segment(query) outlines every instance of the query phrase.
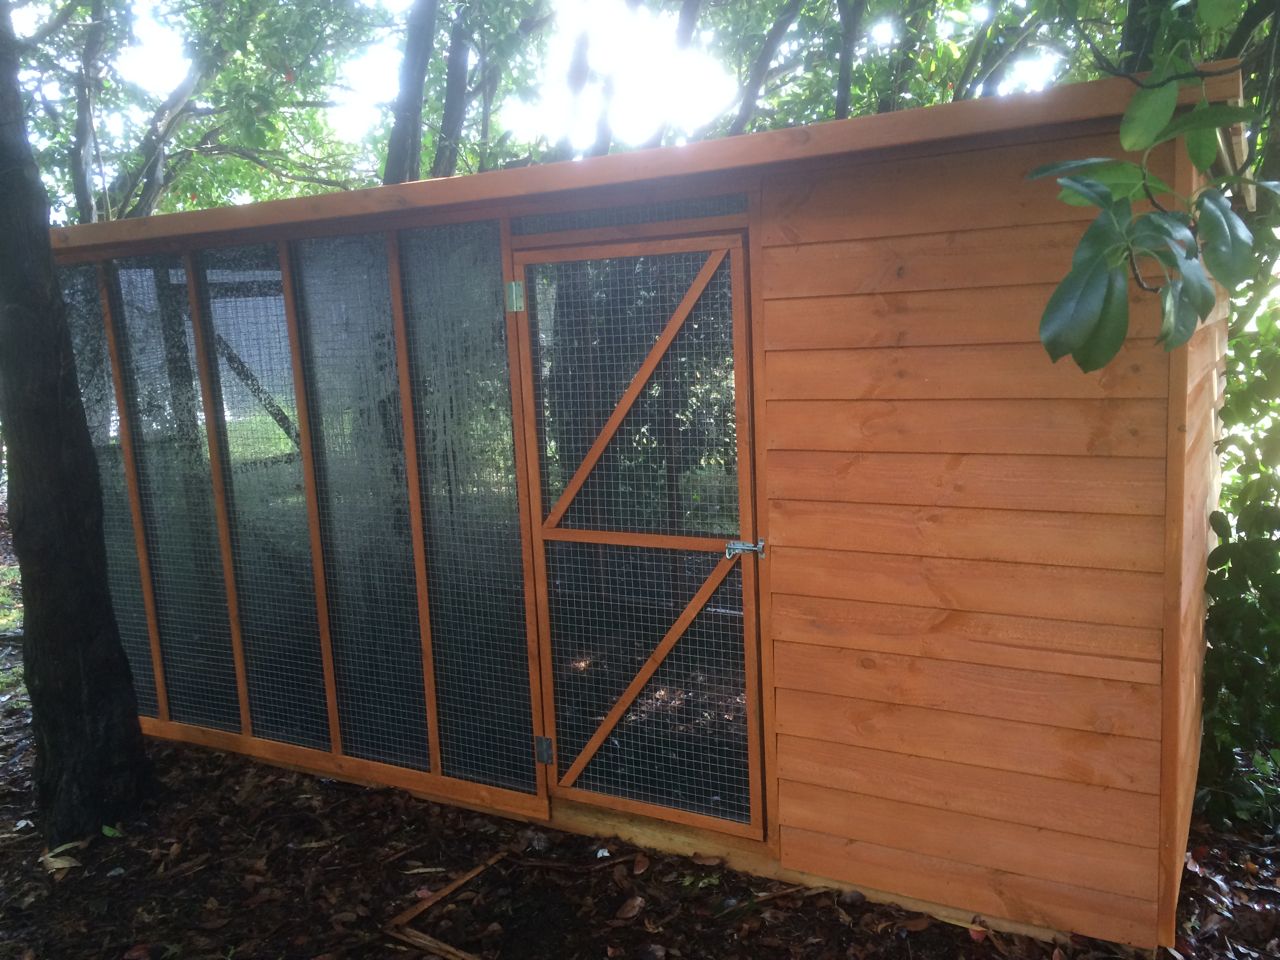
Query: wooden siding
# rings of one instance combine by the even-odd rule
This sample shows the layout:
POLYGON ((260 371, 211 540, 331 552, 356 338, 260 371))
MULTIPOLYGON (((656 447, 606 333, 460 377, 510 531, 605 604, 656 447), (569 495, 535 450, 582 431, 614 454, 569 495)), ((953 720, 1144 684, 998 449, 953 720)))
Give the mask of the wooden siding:
POLYGON ((1134 297, 1133 340, 1107 370, 1085 376, 1068 361, 1051 365, 1037 341, 1038 314, 1068 264, 1089 212, 1063 206, 1051 185, 1023 181, 1025 171, 1048 159, 1116 153, 1112 140, 1091 136, 890 164, 856 163, 803 179, 783 173, 765 178, 755 282, 762 294, 763 504, 769 536, 766 659, 772 664, 776 806, 783 866, 956 907, 1144 945, 1155 944, 1160 891, 1163 659, 1166 598, 1170 359, 1154 342, 1159 304, 1134 297))

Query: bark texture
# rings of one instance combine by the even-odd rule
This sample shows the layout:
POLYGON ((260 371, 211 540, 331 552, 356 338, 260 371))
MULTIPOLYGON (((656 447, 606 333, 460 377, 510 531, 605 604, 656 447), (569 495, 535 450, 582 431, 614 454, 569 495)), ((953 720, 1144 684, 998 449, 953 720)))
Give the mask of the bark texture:
POLYGON ((129 816, 147 785, 147 771, 130 671, 120 641, 109 596, 97 466, 78 389, 64 302, 57 282, 48 239, 48 201, 29 146, 17 77, 18 57, 6 2, 0 0, 0 412, 9 449, 9 509, 24 598, 24 675, 33 707, 36 801, 43 832, 51 844, 98 833, 101 827, 129 816))
POLYGON ((405 49, 400 69, 399 88, 394 107, 393 126, 389 137, 383 177, 384 185, 419 179, 421 168, 423 113, 426 75, 433 55, 438 0, 416 0, 409 14, 405 49))

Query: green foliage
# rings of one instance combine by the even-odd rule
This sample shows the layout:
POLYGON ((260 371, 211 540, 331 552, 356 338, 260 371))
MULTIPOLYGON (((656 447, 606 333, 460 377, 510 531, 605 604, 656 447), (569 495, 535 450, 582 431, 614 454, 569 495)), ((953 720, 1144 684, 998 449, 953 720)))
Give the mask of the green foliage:
POLYGON ((23 621, 19 571, 17 565, 0 563, 0 634, 14 632, 21 629, 23 621))

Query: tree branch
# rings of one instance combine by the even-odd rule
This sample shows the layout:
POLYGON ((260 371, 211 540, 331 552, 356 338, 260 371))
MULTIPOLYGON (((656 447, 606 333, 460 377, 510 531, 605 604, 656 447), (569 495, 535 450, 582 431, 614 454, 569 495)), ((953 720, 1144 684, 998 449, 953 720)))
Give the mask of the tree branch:
POLYGON ((856 42, 862 31, 862 26, 868 7, 868 0, 837 0, 838 13, 840 21, 841 39, 838 57, 838 72, 835 113, 837 120, 849 117, 851 104, 853 64, 856 42))
POLYGON ((388 143, 383 175, 384 185, 418 179, 420 175, 422 146, 422 119, 426 76, 433 53, 438 0, 415 0, 408 19, 405 47, 400 69, 399 88, 393 110, 394 120, 388 143))
POLYGON ((728 131, 729 135, 736 135, 744 132, 756 108, 759 95, 768 74, 769 67, 783 38, 795 21, 800 11, 801 0, 787 0, 763 40, 741 92, 740 109, 728 131))
POLYGON ((431 168, 431 177, 444 177, 453 175, 456 171, 463 127, 467 107, 468 73, 468 62, 472 44, 470 29, 464 18, 464 10, 460 9, 456 14, 450 33, 445 82, 445 96, 442 111, 440 131, 437 137, 435 154, 431 168))

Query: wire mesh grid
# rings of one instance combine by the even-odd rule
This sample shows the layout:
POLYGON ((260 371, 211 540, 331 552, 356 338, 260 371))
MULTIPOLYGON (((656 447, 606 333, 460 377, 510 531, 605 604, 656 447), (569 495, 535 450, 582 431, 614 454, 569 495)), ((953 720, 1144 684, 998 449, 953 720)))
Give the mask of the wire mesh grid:
MULTIPOLYGON (((573 784, 583 789, 742 822, 750 821, 742 588, 740 569, 735 565, 573 784)), ((554 542, 548 544, 548 581, 559 771, 562 778, 621 694, 715 567, 719 555, 632 547, 554 542)))
POLYGON ((118 261, 115 270, 119 326, 138 470, 140 499, 148 544, 170 715, 177 721, 227 730, 239 730, 239 708, 211 483, 207 441, 184 271, 180 259, 157 257, 118 261))
MULTIPOLYGON (((731 268, 727 257, 718 268, 562 519, 562 527, 688 535, 736 536, 739 528, 731 268)), ((709 255, 696 252, 530 265, 527 274, 534 345, 540 451, 546 510, 550 512, 709 255)))
POLYGON ((222 436, 229 518, 252 727, 255 736, 323 749, 329 746, 327 708, 315 599, 291 357, 279 264, 274 247, 262 245, 205 252, 198 257, 199 284, 210 355, 215 361, 222 436))
POLYGON ((131 671, 140 714, 153 717, 157 715, 157 699, 147 620, 143 599, 141 577, 119 431, 120 424, 95 267, 75 266, 61 269, 60 279, 67 307, 80 390, 97 463, 102 497, 108 585, 120 637, 131 671))
POLYGON ((312 430, 335 674, 344 751, 350 755, 425 770, 429 761, 421 647, 408 506, 401 413, 384 237, 374 235, 304 240, 296 244, 298 299, 305 355, 305 375, 312 430))
POLYGON ((400 238, 420 469, 427 558, 431 634, 442 772, 455 777, 525 791, 536 790, 524 596, 524 578, 514 454, 499 231, 494 223, 468 223, 406 232, 400 238))
POLYGON ((679 199, 575 211, 566 211, 527 215, 513 218, 511 222, 512 233, 518 236, 558 232, 568 230, 631 225, 720 216, 747 212, 747 198, 744 193, 707 196, 695 196, 679 199))

